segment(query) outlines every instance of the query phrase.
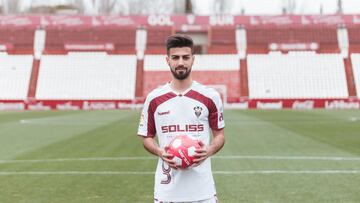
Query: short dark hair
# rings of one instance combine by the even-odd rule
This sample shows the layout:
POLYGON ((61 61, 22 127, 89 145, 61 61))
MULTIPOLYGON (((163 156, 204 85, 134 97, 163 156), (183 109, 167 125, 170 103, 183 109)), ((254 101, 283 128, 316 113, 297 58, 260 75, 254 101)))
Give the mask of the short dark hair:
POLYGON ((190 36, 183 34, 176 34, 168 36, 166 40, 166 45, 167 53, 168 55, 171 48, 176 48, 187 47, 191 48, 191 53, 194 54, 194 46, 192 38, 190 36))

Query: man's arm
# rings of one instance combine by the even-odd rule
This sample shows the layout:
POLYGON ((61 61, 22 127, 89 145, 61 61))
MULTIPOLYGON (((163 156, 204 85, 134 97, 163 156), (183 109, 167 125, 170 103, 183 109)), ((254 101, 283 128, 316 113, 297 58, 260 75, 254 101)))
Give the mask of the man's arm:
POLYGON ((161 157, 162 154, 164 150, 159 147, 157 143, 153 137, 146 137, 140 136, 142 139, 143 145, 146 150, 152 154, 157 156, 161 157))
POLYGON ((140 136, 142 139, 143 145, 146 150, 152 154, 157 156, 161 158, 164 161, 172 168, 177 169, 175 161, 172 160, 173 156, 167 153, 166 152, 164 149, 160 148, 156 141, 154 137, 146 137, 140 136))
POLYGON ((212 130, 213 136, 213 138, 209 146, 205 147, 204 144, 205 143, 199 142, 199 143, 202 147, 202 149, 196 150, 194 151, 198 154, 195 155, 196 159, 194 159, 195 166, 199 165, 207 158, 215 154, 223 147, 225 142, 224 129, 220 129, 222 130, 212 130))
POLYGON ((222 129, 217 131, 213 130, 212 133, 213 131, 213 139, 211 143, 208 147, 207 149, 208 149, 209 156, 211 156, 215 154, 224 146, 225 142, 224 129, 222 129))

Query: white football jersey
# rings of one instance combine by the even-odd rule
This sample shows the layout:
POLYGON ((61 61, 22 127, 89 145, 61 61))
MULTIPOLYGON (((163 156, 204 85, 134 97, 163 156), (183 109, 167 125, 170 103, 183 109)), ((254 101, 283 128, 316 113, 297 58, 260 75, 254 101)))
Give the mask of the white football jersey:
MULTIPOLYGON (((211 129, 215 130, 219 130, 225 127, 223 112, 223 108, 221 99, 219 93, 212 88, 210 88, 193 81, 191 87, 182 94, 175 93, 171 88, 169 83, 154 90, 148 95, 144 105, 138 130, 138 134, 145 137, 150 136, 158 136, 159 146, 163 148, 168 145, 171 140, 177 136, 182 135, 186 135, 195 139, 201 140, 205 145, 209 145, 210 141, 211 129)), ((155 181, 154 198, 160 201, 169 201, 178 202, 197 201, 211 198, 216 194, 214 182, 211 170, 211 162, 210 158, 204 161, 201 165, 183 170, 176 170, 172 169, 159 157, 155 177, 155 181)))

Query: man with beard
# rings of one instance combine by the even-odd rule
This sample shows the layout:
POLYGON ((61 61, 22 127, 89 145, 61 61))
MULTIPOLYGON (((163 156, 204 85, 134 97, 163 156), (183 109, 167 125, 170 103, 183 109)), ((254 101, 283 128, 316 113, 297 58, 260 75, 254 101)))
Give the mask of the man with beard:
POLYGON ((211 169, 211 162, 210 157, 219 151, 223 146, 225 141, 224 134, 224 123, 222 102, 219 93, 213 89, 200 84, 192 80, 191 71, 195 58, 194 53, 193 40, 187 35, 176 34, 168 37, 166 41, 167 54, 166 59, 172 74, 172 80, 168 83, 154 90, 148 95, 144 105, 138 130, 138 134, 141 138, 145 149, 151 153, 159 157, 155 177, 154 203, 167 202, 182 202, 213 203, 217 202, 215 186, 211 169), (179 169, 172 158, 174 158, 164 150, 170 141, 180 135, 185 135, 197 140, 202 148, 195 151, 196 153, 193 167, 186 169, 179 169), (158 136, 158 143, 154 137, 158 136))

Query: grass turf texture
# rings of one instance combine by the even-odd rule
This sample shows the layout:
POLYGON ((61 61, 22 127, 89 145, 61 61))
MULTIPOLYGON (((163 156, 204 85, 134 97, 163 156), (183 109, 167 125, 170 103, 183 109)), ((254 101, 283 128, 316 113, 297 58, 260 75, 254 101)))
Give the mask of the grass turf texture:
MULTIPOLYGON (((136 133, 140 113, 136 111, 64 111, 60 112, 47 111, 43 112, 0 112, 0 202, 10 203, 23 202, 139 202, 153 202, 153 182, 156 159, 145 151, 136 133)), ((352 110, 315 110, 311 111, 273 110, 262 111, 256 110, 232 110, 225 113, 226 129, 226 144, 222 151, 213 158, 213 169, 220 203, 251 202, 360 202, 360 111, 352 110)))

